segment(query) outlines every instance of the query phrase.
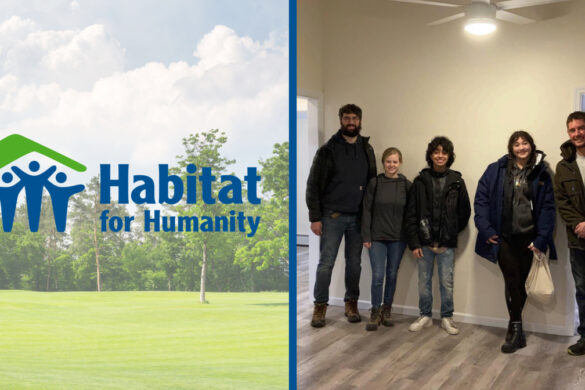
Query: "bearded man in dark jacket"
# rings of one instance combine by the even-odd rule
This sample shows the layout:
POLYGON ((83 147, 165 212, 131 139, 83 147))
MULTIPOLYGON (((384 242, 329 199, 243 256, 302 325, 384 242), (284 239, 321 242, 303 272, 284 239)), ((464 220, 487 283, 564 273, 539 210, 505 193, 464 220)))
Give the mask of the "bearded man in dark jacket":
POLYGON ((566 123, 569 140, 561 145, 561 154, 563 158, 557 165, 554 180, 554 192, 559 214, 566 224, 570 256, 571 267, 576 289, 576 299, 578 307, 580 324, 577 330, 581 337, 576 344, 572 345, 568 348, 568 354, 575 356, 585 355, 585 189, 584 185, 585 167, 585 112, 575 111, 568 116, 566 123))
POLYGON ((312 232, 320 237, 320 256, 317 268, 314 290, 314 310, 311 323, 312 327, 323 327, 325 323, 325 316, 329 298, 329 288, 333 268, 341 240, 345 236, 345 315, 349 322, 361 322, 357 304, 359 293, 359 282, 361 271, 361 260, 362 242, 360 228, 360 213, 362 200, 366 185, 371 178, 376 176, 376 162, 373 149, 369 142, 369 137, 360 136, 362 113, 361 108, 353 104, 347 104, 339 109, 340 129, 327 143, 319 148, 314 158, 307 183, 306 198, 312 232))

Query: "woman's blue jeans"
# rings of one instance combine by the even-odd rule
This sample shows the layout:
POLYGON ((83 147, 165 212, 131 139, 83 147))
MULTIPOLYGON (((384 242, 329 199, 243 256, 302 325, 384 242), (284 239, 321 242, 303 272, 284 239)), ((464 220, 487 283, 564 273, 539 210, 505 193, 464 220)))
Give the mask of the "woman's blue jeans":
POLYGON ((396 287, 397 273, 404 252, 406 247, 406 243, 402 241, 373 241, 369 252, 372 271, 371 296, 372 309, 380 307, 383 298, 384 305, 391 307, 396 287), (386 282, 384 287, 384 277, 386 282))

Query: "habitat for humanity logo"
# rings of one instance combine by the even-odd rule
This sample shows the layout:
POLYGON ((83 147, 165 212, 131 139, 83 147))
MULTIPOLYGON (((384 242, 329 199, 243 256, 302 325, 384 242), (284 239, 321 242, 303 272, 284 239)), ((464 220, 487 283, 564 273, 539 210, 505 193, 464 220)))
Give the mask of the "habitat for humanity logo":
MULTIPOLYGON (((1 182, 10 186, 0 186, 0 207, 2 215, 2 224, 5 232, 10 232, 12 228, 19 195, 24 188, 30 229, 33 233, 38 231, 41 209, 43 192, 46 188, 51 198, 55 223, 57 231, 64 232, 66 228, 66 222, 69 198, 74 194, 80 192, 86 187, 82 184, 71 186, 62 186, 54 184, 48 180, 58 170, 54 164, 42 172, 39 161, 32 160, 28 165, 29 174, 16 165, 10 167, 11 172, 2 173, 1 182)), ((22 157, 32 152, 37 152, 61 164, 79 172, 86 171, 85 166, 51 149, 20 135, 14 134, 0 140, 0 170, 22 157)), ((62 184, 66 182, 68 176, 63 172, 57 172, 54 179, 57 183, 62 184)))

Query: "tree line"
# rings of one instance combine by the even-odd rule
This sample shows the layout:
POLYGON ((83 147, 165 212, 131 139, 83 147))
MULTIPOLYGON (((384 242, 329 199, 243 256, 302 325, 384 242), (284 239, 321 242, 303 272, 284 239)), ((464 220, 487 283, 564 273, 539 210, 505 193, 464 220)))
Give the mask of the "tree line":
MULTIPOLYGON (((256 235, 248 238, 244 232, 143 232, 145 205, 138 205, 134 211, 135 228, 128 232, 101 231, 100 216, 103 210, 110 209, 110 215, 131 216, 128 208, 120 203, 100 204, 99 177, 93 177, 83 192, 74 196, 70 201, 66 233, 56 232, 50 199, 43 197, 41 218, 38 232, 30 233, 25 203, 17 206, 12 233, 0 232, 0 289, 25 289, 39 291, 99 291, 134 290, 200 291, 200 301, 205 302, 205 291, 288 291, 288 142, 274 145, 272 156, 260 162, 261 204, 207 204, 200 200, 193 204, 165 205, 160 213, 170 215, 223 215, 232 210, 262 217, 256 235)), ((183 139, 184 154, 177 156, 177 164, 169 171, 186 179, 185 167, 191 163, 199 167, 211 167, 214 173, 224 174, 235 161, 221 155, 221 148, 227 141, 226 135, 215 128, 207 132, 193 134, 183 139)), ((218 184, 214 182, 212 190, 217 196, 218 184)))

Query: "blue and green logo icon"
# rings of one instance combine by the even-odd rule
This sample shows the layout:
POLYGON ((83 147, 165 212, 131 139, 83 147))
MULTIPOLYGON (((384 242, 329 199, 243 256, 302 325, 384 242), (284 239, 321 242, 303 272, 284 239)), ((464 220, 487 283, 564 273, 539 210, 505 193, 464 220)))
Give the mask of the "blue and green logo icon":
MULTIPOLYGON (((70 186, 62 185, 68 180, 65 172, 57 172, 57 166, 53 165, 43 171, 38 161, 33 160, 29 162, 27 169, 23 170, 18 165, 12 165, 9 171, 4 172, 1 176, 0 189, 0 208, 2 215, 2 223, 4 232, 11 232, 19 195, 24 188, 30 230, 34 233, 38 231, 42 203, 43 191, 47 190, 50 196, 57 231, 64 232, 66 228, 67 213, 70 196, 82 191, 86 187, 82 184, 70 186), (48 180, 55 174, 54 179, 58 185, 48 180)), ((41 154, 64 166, 79 172, 86 172, 86 167, 82 164, 47 147, 20 135, 14 134, 0 140, 0 169, 33 152, 41 154)))

